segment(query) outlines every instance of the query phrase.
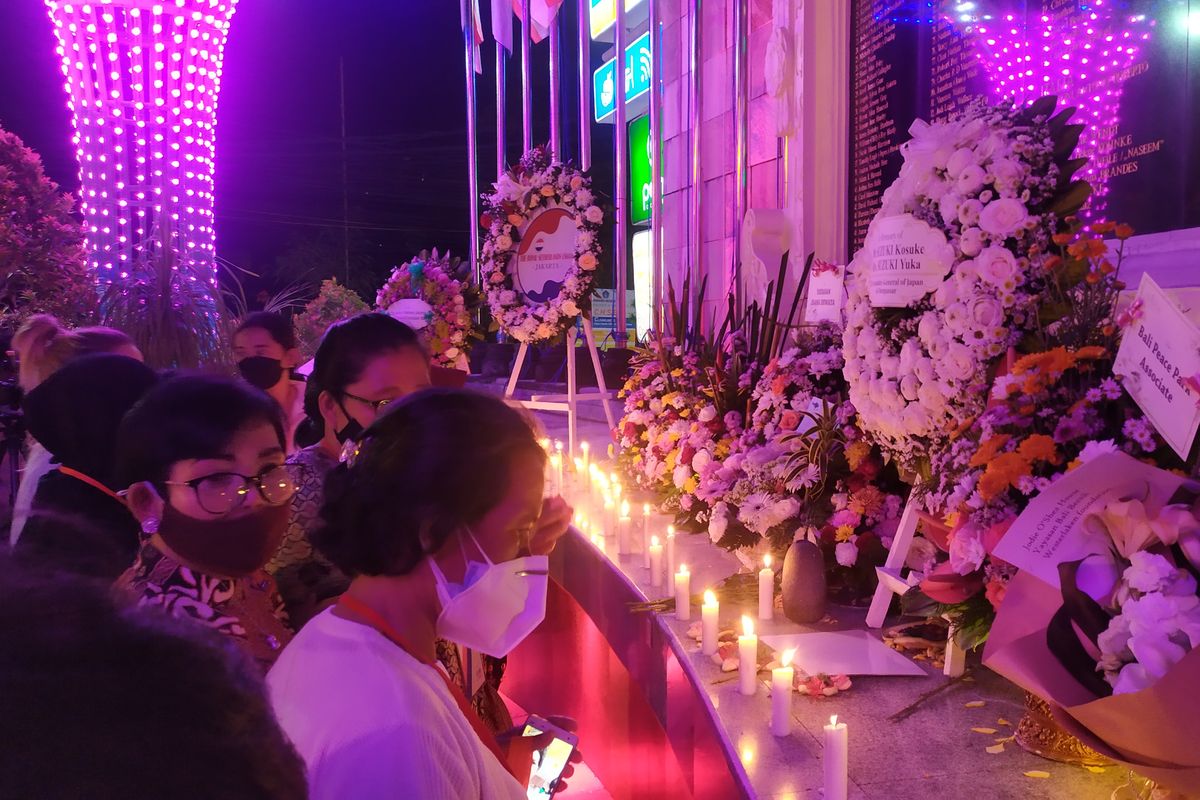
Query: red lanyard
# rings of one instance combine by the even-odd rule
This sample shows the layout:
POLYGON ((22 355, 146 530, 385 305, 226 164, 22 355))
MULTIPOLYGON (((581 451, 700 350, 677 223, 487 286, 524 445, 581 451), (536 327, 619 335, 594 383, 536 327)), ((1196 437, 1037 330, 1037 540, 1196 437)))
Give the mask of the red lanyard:
POLYGON ((127 504, 124 498, 97 480, 83 473, 68 467, 58 465, 57 470, 62 474, 76 479, 104 493, 123 505, 127 504))
POLYGON ((504 756, 494 735, 485 725, 471 706, 461 688, 450 679, 445 672, 433 662, 421 658, 388 623, 379 613, 357 598, 348 594, 342 594, 337 604, 357 617, 364 623, 375 629, 398 647, 424 664, 432 668, 442 678, 461 711, 471 725, 480 740, 493 754, 502 766, 520 782, 524 781, 513 773, 504 756))

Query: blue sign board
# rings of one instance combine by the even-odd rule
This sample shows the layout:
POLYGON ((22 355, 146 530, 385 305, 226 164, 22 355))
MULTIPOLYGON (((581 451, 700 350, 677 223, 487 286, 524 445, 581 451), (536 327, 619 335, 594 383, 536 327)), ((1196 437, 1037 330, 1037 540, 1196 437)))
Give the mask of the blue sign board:
MULTIPOLYGON (((650 47, 650 36, 648 32, 627 46, 625 54, 625 73, 624 77, 625 99, 627 103, 648 92, 650 87, 652 58, 650 47)), ((615 112, 616 89, 615 84, 615 58, 604 63, 593 74, 593 87, 594 114, 597 122, 603 122, 615 112)))

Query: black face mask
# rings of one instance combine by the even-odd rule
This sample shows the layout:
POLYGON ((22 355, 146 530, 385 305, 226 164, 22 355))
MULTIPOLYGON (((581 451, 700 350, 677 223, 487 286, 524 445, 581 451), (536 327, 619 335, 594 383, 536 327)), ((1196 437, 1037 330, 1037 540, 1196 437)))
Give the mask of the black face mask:
POLYGON ((240 360, 237 365, 239 372, 248 383, 265 391, 276 385, 283 376, 283 368, 280 360, 264 356, 253 356, 240 360))
POLYGON ((347 411, 344 405, 339 401, 338 405, 347 419, 347 423, 341 428, 335 432, 335 436, 339 444, 345 444, 349 441, 357 441, 366 429, 353 417, 347 411))

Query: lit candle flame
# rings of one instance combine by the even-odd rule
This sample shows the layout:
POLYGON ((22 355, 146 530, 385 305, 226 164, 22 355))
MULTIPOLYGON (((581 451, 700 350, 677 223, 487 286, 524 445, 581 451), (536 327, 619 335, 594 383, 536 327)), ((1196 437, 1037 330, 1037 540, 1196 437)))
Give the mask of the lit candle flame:
POLYGON ((835 714, 831 716, 830 721, 830 725, 836 727, 837 723, 838 716, 835 714))
POLYGON ((688 575, 688 569, 686 564, 680 564, 679 569, 679 574, 684 575, 688 575))
POLYGON ((642 508, 644 516, 649 516, 650 512, 650 503, 644 503, 642 508))
POLYGON ((742 620, 744 636, 748 637, 754 635, 754 627, 753 622, 749 616, 743 615, 742 620))
POLYGON ((706 590, 704 593, 704 605, 709 606, 713 606, 717 605, 717 599, 715 593, 711 590, 706 590))
POLYGON ((548 438, 543 438, 539 440, 539 444, 544 450, 548 450, 551 445, 551 440, 548 438))
POLYGON ((586 441, 582 441, 580 445, 580 449, 585 456, 587 455, 590 449, 590 444, 586 441))
POLYGON ((770 569, 772 561, 772 557, 770 554, 766 554, 763 560, 764 568, 770 569))
POLYGON ((583 460, 580 458, 574 458, 573 461, 575 468, 576 472, 580 473, 584 471, 583 460))
POLYGON ((654 547, 660 546, 660 539, 656 536, 651 536, 651 546, 654 547))
POLYGON ((622 500, 620 507, 620 513, 622 517, 627 518, 630 516, 630 505, 627 500, 622 500))
POLYGON ((785 651, 782 656, 781 663, 783 667, 787 667, 791 665, 797 649, 793 648, 792 649, 785 651))
POLYGON ((554 443, 555 450, 560 453, 563 451, 564 447, 562 440, 556 440, 554 443))
POLYGON ((668 537, 673 537, 676 532, 674 525, 668 525, 667 529, 667 533, 668 537))

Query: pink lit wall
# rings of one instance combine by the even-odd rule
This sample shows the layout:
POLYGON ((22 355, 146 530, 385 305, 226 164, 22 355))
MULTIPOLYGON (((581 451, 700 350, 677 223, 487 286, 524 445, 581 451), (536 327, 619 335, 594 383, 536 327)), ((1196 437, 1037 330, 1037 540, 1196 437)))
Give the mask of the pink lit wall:
MULTIPOLYGON (((701 33, 700 173, 701 211, 698 220, 691 217, 692 165, 692 111, 690 90, 691 37, 688 0, 660 0, 664 30, 663 76, 665 87, 663 114, 664 166, 664 257, 669 277, 679 288, 689 264, 691 239, 698 225, 701 245, 700 262, 695 271, 708 277, 707 302, 714 311, 723 306, 730 288, 735 208, 734 28, 734 0, 702 0, 701 33)), ((749 132, 747 147, 748 207, 753 208, 780 208, 783 204, 780 140, 774 135, 774 111, 765 89, 764 56, 772 22, 772 0, 743 0, 748 3, 748 88, 749 132)))
POLYGON ((215 131, 224 47, 237 0, 98 0, 79 2, 46 1, 58 41, 80 170, 82 211, 86 222, 89 259, 101 286, 129 279, 153 261, 168 257, 174 269, 185 270, 187 279, 215 285, 213 212, 215 131))

